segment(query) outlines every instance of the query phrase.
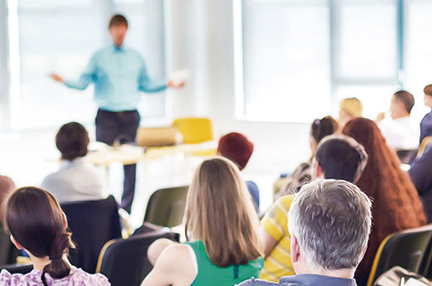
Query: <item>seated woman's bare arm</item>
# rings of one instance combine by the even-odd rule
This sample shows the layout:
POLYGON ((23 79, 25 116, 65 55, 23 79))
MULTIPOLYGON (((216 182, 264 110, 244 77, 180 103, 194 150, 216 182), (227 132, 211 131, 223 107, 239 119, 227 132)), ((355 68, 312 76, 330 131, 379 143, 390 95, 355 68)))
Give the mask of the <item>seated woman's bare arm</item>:
POLYGON ((173 242, 162 251, 157 259, 153 269, 142 282, 141 286, 188 286, 192 284, 195 279, 197 274, 193 262, 188 246, 173 242))

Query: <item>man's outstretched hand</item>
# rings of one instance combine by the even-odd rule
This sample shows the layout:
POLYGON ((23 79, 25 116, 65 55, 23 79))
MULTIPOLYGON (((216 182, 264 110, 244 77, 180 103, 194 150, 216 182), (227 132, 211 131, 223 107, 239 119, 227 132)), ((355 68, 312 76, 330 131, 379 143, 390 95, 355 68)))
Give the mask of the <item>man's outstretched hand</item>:
POLYGON ((51 76, 50 77, 56 81, 60 83, 64 83, 64 80, 60 75, 53 73, 49 75, 51 76))
POLYGON ((180 88, 184 87, 185 83, 186 82, 182 82, 177 84, 178 83, 174 84, 174 82, 170 80, 167 82, 167 86, 170 88, 176 89, 180 89, 180 88))

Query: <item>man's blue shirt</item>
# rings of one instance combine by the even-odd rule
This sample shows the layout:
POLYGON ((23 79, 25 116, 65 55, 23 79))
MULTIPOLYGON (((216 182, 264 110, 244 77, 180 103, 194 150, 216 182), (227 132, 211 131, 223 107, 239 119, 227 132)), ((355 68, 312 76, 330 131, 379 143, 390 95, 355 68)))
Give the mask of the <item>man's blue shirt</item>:
POLYGON ((136 110, 140 100, 140 91, 147 92, 157 92, 165 90, 167 87, 165 83, 152 81, 148 75, 144 61, 140 54, 134 50, 123 46, 119 48, 115 45, 111 45, 98 51, 91 57, 90 61, 82 74, 77 81, 66 80, 65 85, 71 88, 82 90, 86 89, 92 81, 95 85, 94 99, 99 107, 104 110, 117 112, 119 111, 136 110))

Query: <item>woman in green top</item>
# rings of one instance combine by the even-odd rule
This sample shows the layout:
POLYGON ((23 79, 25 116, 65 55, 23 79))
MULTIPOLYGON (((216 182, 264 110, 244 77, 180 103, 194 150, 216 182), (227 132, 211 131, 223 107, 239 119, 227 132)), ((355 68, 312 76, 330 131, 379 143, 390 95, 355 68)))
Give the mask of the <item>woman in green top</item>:
POLYGON ((151 245, 148 253, 148 257, 155 267, 144 280, 140 286, 186 286, 191 285, 198 286, 205 285, 232 286, 252 277, 258 277, 263 264, 262 247, 257 234, 259 223, 250 195, 237 167, 230 161, 221 157, 217 157, 205 161, 199 166, 189 188, 185 215, 186 219, 186 236, 190 242, 183 244, 175 243, 165 239, 160 239, 151 245))

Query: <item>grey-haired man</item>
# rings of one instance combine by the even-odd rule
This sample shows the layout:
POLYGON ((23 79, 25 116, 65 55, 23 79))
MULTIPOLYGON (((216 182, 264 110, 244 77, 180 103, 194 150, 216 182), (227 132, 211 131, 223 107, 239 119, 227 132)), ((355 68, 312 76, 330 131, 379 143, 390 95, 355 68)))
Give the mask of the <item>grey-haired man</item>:
POLYGON ((296 286, 306 285, 335 286, 355 286, 357 282, 353 279, 356 268, 362 259, 366 249, 371 227, 371 201, 358 187, 351 183, 341 180, 319 180, 303 186, 291 205, 288 216, 288 226, 291 237, 291 257, 294 269, 297 275, 282 277, 278 283, 252 279, 243 282, 238 286, 269 286, 273 285, 296 286))

